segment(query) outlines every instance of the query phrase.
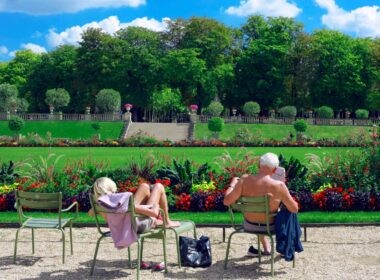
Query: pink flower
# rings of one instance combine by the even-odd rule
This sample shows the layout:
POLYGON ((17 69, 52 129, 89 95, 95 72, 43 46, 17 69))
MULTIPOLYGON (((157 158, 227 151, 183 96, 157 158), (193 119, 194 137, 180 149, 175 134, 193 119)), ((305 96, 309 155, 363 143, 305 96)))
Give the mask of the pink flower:
POLYGON ((125 104, 124 107, 126 109, 132 109, 133 107, 133 105, 131 104, 125 104))
POLYGON ((193 111, 194 111, 198 110, 198 106, 195 104, 193 104, 188 107, 193 111))

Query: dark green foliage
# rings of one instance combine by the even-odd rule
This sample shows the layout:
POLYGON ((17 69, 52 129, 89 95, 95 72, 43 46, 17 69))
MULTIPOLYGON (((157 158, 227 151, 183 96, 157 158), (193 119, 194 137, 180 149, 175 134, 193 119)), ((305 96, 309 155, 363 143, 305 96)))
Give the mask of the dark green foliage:
POLYGON ((15 182, 16 178, 20 177, 19 176, 15 171, 14 169, 15 167, 14 163, 11 161, 10 160, 9 164, 3 163, 0 170, 0 183, 3 184, 11 184, 15 182))
POLYGON ((169 179, 172 185, 179 185, 179 193, 185 192, 188 193, 193 183, 200 183, 200 181, 204 179, 208 176, 208 172, 210 168, 208 163, 206 163, 197 168, 194 169, 194 165, 187 159, 183 164, 173 160, 173 169, 169 166, 156 170, 157 178, 164 179, 169 179))
POLYGON ((18 132, 25 126, 25 122, 22 118, 17 116, 13 116, 8 122, 8 126, 10 130, 14 132, 18 132))
POLYGON ((115 112, 119 110, 120 110, 121 103, 120 94, 118 91, 111 89, 103 89, 97 94, 96 99, 96 105, 100 112, 103 113, 108 113, 115 112))
POLYGON ((287 106, 283 107, 279 109, 279 113, 280 113, 282 117, 289 118, 293 118, 297 115, 297 111, 296 107, 292 106, 287 106))
POLYGON ((307 122, 305 120, 301 119, 300 120, 296 120, 293 125, 295 130, 296 130, 297 133, 304 132, 307 130, 307 122))
POLYGON ((220 102, 216 101, 212 101, 208 107, 206 108, 205 113, 208 115, 217 117, 218 116, 221 114, 224 108, 222 104, 220 102))
POLYGON ((58 110, 59 110, 68 105, 70 101, 70 95, 67 90, 66 90, 62 88, 53 88, 55 89, 50 89, 46 91, 46 95, 45 102, 48 106, 53 106, 58 110))
POLYGON ((365 109, 357 109, 355 112, 355 117, 358 119, 368 119, 369 113, 369 111, 365 109))
POLYGON ((296 190, 300 188, 304 188, 306 183, 306 176, 308 172, 308 168, 304 165, 297 159, 293 157, 291 157, 288 162, 282 155, 279 156, 280 166, 281 166, 285 168, 286 172, 286 178, 288 185, 289 189, 296 190))
POLYGON ((252 116, 256 115, 260 113, 260 106, 257 102, 249 101, 250 102, 246 102, 243 107, 243 112, 248 116, 252 116))
POLYGON ((318 118, 333 118, 334 114, 333 109, 331 107, 327 106, 324 106, 317 108, 315 111, 318 118))
POLYGON ((209 118, 208 125, 208 129, 216 134, 222 131, 224 126, 224 120, 222 118, 218 117, 214 117, 210 119, 209 118))

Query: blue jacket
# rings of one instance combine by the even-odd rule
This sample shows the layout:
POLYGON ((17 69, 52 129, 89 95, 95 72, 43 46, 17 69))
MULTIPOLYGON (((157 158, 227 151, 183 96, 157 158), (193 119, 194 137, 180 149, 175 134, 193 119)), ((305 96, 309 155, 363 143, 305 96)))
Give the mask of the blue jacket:
POLYGON ((302 232, 298 221, 297 214, 289 212, 284 206, 277 215, 275 223, 276 237, 276 251, 284 256, 286 261, 292 261, 294 257, 295 252, 302 252, 303 248, 300 240, 302 232))

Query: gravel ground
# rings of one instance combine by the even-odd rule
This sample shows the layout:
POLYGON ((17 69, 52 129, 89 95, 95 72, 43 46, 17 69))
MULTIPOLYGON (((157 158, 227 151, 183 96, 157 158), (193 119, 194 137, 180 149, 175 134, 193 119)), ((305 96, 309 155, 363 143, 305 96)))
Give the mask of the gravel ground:
MULTIPOLYGON (((116 250, 108 239, 100 247, 97 264, 94 277, 89 278, 89 272, 98 234, 95 228, 84 229, 74 229, 74 256, 67 255, 65 266, 61 262, 61 254, 60 233, 56 231, 38 230, 36 234, 36 254, 31 254, 30 230, 21 231, 18 253, 17 264, 13 265, 12 261, 15 233, 16 229, 0 229, 0 279, 98 279, 136 279, 136 269, 127 269, 127 250, 116 250)), ((380 229, 375 227, 336 227, 334 228, 309 228, 308 233, 308 242, 303 242, 304 252, 297 254, 296 267, 292 268, 292 262, 286 262, 277 255, 275 261, 275 279, 379 279, 380 271, 380 229)), ((271 279, 270 268, 270 257, 263 257, 262 263, 258 264, 257 258, 249 258, 245 256, 249 244, 256 239, 249 235, 238 235, 234 237, 230 257, 228 270, 222 269, 226 250, 226 243, 222 243, 222 230, 217 228, 199 228, 198 232, 199 236, 203 234, 209 236, 212 242, 213 266, 203 269, 183 268, 179 269, 175 266, 176 254, 174 239, 170 235, 168 242, 169 264, 169 273, 165 274, 161 272, 141 271, 141 279, 271 279)), ((144 260, 159 262, 163 260, 161 253, 162 244, 147 240, 144 247, 144 260)), ((136 257, 136 246, 132 246, 132 256, 136 257)), ((67 252, 69 252, 69 244, 67 244, 67 252)))

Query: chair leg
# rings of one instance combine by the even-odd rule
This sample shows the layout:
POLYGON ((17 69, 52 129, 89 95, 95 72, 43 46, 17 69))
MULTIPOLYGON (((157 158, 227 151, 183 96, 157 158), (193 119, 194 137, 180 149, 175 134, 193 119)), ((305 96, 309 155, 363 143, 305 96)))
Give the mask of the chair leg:
POLYGON ((168 271, 167 264, 167 259, 166 244, 166 236, 167 235, 163 234, 163 240, 162 238, 163 242, 164 260, 165 269, 165 273, 169 272, 168 271))
POLYGON ((270 237, 271 243, 271 272, 273 278, 274 276, 274 242, 273 237, 272 235, 268 236, 270 237))
POLYGON ((144 238, 142 238, 141 241, 141 249, 139 257, 141 261, 143 260, 143 256, 144 242, 144 238))
POLYGON ((17 228, 16 235, 16 236, 14 248, 14 253, 13 262, 15 265, 16 261, 17 249, 18 239, 19 233, 21 229, 20 227, 18 230, 17 228))
POLYGON ((62 230, 60 230, 62 234, 62 262, 64 265, 65 261, 65 234, 64 230, 60 229, 62 230))
POLYGON ((96 258, 97 258, 98 251, 100 244, 100 243, 103 238, 103 236, 101 236, 98 240, 96 246, 93 260, 90 273, 91 277, 93 274, 96 262, 96 258))
POLYGON ((73 255, 73 244, 72 229, 72 222, 70 222, 70 243, 71 251, 71 255, 73 255))
POLYGON ((175 233, 176 247, 177 251, 177 255, 178 265, 180 269, 181 267, 181 258, 180 254, 179 241, 179 237, 177 233, 177 232, 174 231, 175 233))
POLYGON ((226 256, 224 265, 224 269, 227 269, 227 265, 229 253, 230 247, 232 237, 236 232, 237 234, 236 230, 235 232, 232 232, 229 237, 228 240, 227 248, 226 252, 226 256))
POLYGON ((131 258, 131 254, 130 245, 128 248, 128 265, 131 270, 132 267, 131 258))
POLYGON ((35 252, 34 239, 34 230, 32 227, 31 231, 32 229, 32 254, 36 253, 35 252))
POLYGON ((194 239, 197 239, 196 227, 194 223, 193 224, 193 229, 194 239))
POLYGON ((260 235, 257 235, 258 247, 258 260, 260 264, 261 262, 261 248, 260 245, 261 247, 260 240, 260 235))
POLYGON ((137 241, 137 280, 139 280, 140 269, 141 265, 141 257, 140 259, 141 253, 141 242, 139 238, 137 241))
POLYGON ((294 252, 293 263, 293 268, 295 268, 295 261, 296 257, 294 252))

